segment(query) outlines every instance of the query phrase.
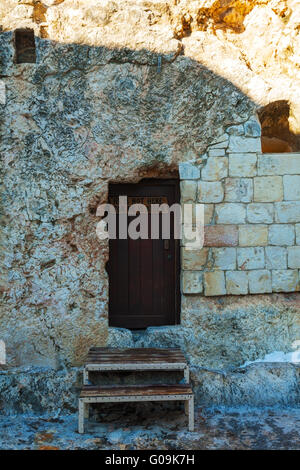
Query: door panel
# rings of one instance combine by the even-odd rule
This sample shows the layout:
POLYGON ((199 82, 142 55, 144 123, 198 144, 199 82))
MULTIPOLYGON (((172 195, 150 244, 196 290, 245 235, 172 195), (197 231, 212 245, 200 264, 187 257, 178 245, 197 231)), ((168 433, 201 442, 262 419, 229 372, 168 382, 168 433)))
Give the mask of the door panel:
MULTIPOLYGON (((162 238, 160 222, 159 239, 143 239, 109 240, 110 251, 108 268, 109 276, 109 325, 128 328, 144 328, 151 326, 169 325, 178 323, 179 317, 180 294, 179 283, 179 258, 180 240, 174 240, 174 227, 171 222, 171 238, 166 245, 162 238)), ((139 184, 119 185, 110 184, 109 201, 116 203, 120 195, 127 195, 129 204, 139 202, 158 203, 167 202, 170 206, 175 202, 179 202, 179 187, 176 180, 145 180, 139 184)), ((149 209, 148 220, 149 236, 151 232, 151 215, 149 209)), ((128 217, 129 224, 135 217, 128 217)), ((117 222, 117 235, 118 233, 118 220, 117 222)))

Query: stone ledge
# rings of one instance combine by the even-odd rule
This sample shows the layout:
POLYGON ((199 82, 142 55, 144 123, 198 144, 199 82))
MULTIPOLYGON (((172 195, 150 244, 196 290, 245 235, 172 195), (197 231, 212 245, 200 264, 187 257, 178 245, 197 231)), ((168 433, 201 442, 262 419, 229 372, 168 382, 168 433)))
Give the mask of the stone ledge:
MULTIPOLYGON (((191 379, 197 404, 208 405, 226 405, 269 406, 281 404, 288 406, 300 404, 300 366, 289 363, 258 363, 249 365, 245 367, 229 371, 205 368, 191 363, 191 379)), ((77 412, 79 391, 82 383, 82 369, 75 368, 58 371, 52 369, 28 367, 29 368, 14 369, 0 373, 1 413, 5 415, 25 414, 71 414, 77 412)), ((159 380, 166 380, 168 375, 162 374, 159 380)))
POLYGON ((191 378, 196 401, 204 405, 220 405, 235 406, 233 405, 262 406, 283 405, 288 406, 300 404, 300 366, 289 363, 257 363, 229 372, 211 370, 195 366, 191 367, 191 378))

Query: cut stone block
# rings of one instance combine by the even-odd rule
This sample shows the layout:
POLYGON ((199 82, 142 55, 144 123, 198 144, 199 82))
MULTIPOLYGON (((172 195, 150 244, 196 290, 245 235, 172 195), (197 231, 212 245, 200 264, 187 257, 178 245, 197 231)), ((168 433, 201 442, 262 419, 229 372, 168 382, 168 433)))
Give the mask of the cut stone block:
POLYGON ((294 245, 295 241, 295 232, 294 227, 293 225, 285 224, 274 224, 269 227, 269 244, 272 245, 286 246, 287 245, 294 245))
POLYGON ((224 203, 216 206, 215 210, 216 216, 216 222, 219 224, 241 224, 245 223, 246 213, 246 209, 243 204, 235 203, 224 203))
POLYGON ((244 132, 246 137, 260 137, 261 135, 261 127, 259 123, 255 120, 248 120, 244 125, 244 132))
POLYGON ((252 248, 238 248, 237 253, 238 269, 243 270, 249 270, 262 269, 265 267, 265 263, 264 248, 262 247, 254 247, 252 248))
POLYGON ((300 245, 300 224, 296 224, 295 226, 296 240, 296 244, 299 245, 300 245))
POLYGON ((213 272, 205 272, 204 275, 204 292, 205 296, 211 296, 224 295, 226 294, 225 281, 225 276, 223 271, 215 271, 213 272))
POLYGON ((284 153, 282 154, 265 154, 259 155, 258 160, 258 175, 287 175, 300 174, 300 154, 292 154, 284 153))
POLYGON ((229 137, 225 132, 224 134, 220 136, 220 137, 216 139, 215 143, 209 146, 209 149, 222 148, 226 148, 228 147, 229 137))
POLYGON ((244 127, 241 123, 240 125, 237 125, 231 126, 227 128, 227 132, 229 135, 242 136, 244 135, 244 127))
POLYGON ((253 203, 248 205, 247 206, 247 218, 249 223, 262 223, 269 224, 273 223, 274 217, 274 208, 273 204, 267 203, 253 203))
POLYGON ((275 292, 293 292, 299 290, 299 283, 298 270, 273 270, 272 273, 272 290, 275 292))
POLYGON ((220 157, 225 156, 225 149, 223 148, 211 148, 211 146, 208 150, 208 153, 209 157, 220 157))
POLYGON ((281 223, 299 223, 300 221, 300 202, 295 201, 297 202, 285 202, 275 203, 275 221, 281 223))
POLYGON ((229 142, 229 152, 235 153, 248 152, 261 152, 261 139, 259 138, 239 136, 237 135, 230 135, 229 142))
POLYGON ((284 200, 291 201, 300 200, 300 175, 285 175, 287 176, 283 176, 284 196, 284 200))
POLYGON ((226 274, 226 288, 227 294, 232 295, 244 295, 248 293, 248 273, 243 271, 227 271, 226 274))
POLYGON ((184 294, 197 294, 202 293, 203 289, 203 276, 202 272, 194 271, 185 271, 183 272, 182 283, 182 290, 184 294))
POLYGON ((236 249, 227 247, 225 248, 214 248, 212 249, 214 261, 214 268, 216 269, 227 270, 235 270, 236 268, 236 249))
POLYGON ((294 269, 300 269, 300 246, 292 246, 294 247, 289 247, 287 248, 288 252, 288 267, 294 269))
POLYGON ((266 247, 265 251, 266 261, 266 268, 269 269, 283 269, 283 270, 287 268, 287 252, 286 248, 282 247, 272 246, 274 247, 266 247))
POLYGON ((212 182, 204 181, 200 181, 198 184, 198 199, 200 203, 215 203, 222 202, 224 197, 224 192, 223 187, 221 182, 216 181, 212 182))
POLYGON ((250 293, 254 294, 265 293, 271 293, 272 289, 271 272, 267 270, 253 270, 255 271, 251 271, 248 273, 249 283, 249 289, 250 293))
POLYGON ((200 175, 200 171, 199 168, 192 164, 187 162, 185 162, 179 164, 179 171, 180 179, 183 180, 195 179, 199 179, 200 175))
POLYGON ((181 266, 183 270, 198 271, 200 271, 205 265, 207 261, 209 249, 207 248, 203 248, 199 250, 187 250, 184 248, 182 248, 182 266, 181 266))
POLYGON ((197 185, 196 181, 188 180, 184 181, 180 181, 180 188, 181 202, 195 201, 196 199, 197 189, 197 185))
POLYGON ((257 159, 257 155, 252 153, 239 153, 237 154, 229 154, 229 176, 234 177, 252 177, 256 176, 257 172, 256 167, 257 159))
POLYGON ((239 228, 239 246, 264 246, 268 244, 268 227, 264 225, 241 225, 239 228))
POLYGON ((211 223, 212 221, 214 210, 214 204, 205 204, 204 209, 204 221, 205 225, 207 225, 211 223))
POLYGON ((225 183, 225 201, 230 202, 251 202, 253 199, 253 182, 251 178, 226 178, 225 183))
POLYGON ((238 227, 234 225, 212 225, 210 226, 205 226, 204 231, 204 245, 206 246, 215 247, 238 246, 238 227))
POLYGON ((201 179, 205 181, 218 181, 224 178, 228 175, 228 158, 226 157, 209 157, 206 164, 202 170, 201 175, 201 179))
POLYGON ((283 197, 283 191, 282 176, 271 176, 267 177, 254 177, 254 202, 269 202, 282 201, 283 197))

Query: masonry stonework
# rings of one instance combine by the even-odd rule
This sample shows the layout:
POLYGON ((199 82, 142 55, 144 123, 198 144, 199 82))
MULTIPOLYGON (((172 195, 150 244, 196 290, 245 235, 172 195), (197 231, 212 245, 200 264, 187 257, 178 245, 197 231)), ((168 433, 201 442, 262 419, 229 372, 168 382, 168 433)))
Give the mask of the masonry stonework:
MULTIPOLYGON (((205 273, 201 280, 201 290, 204 281, 203 296, 258 294, 276 292, 295 292, 300 290, 300 251, 298 246, 300 213, 299 196, 300 154, 261 154, 259 147, 259 126, 254 116, 243 125, 231 126, 227 129, 228 137, 222 144, 222 149, 215 149, 215 144, 209 145, 202 157, 201 165, 194 164, 199 170, 199 180, 192 202, 207 203, 214 203, 210 224, 205 222, 205 247, 209 247, 209 252, 205 251, 206 263, 202 263, 200 271, 205 273), (247 131, 253 125, 256 137, 248 137, 247 131), (247 149, 247 153, 239 153, 237 147, 239 142, 239 151, 247 149)), ((195 285, 189 290, 186 286, 183 294, 195 294, 195 285)))
POLYGON ((291 1, 253 1, 245 11, 240 2, 228 2, 228 16, 212 2, 205 6, 205 15, 198 15, 199 2, 160 2, 80 0, 1 0, 0 5, 0 95, 1 211, 1 286, 0 339, 5 341, 8 367, 28 365, 49 366, 63 370, 65 366, 81 365, 90 346, 132 346, 181 347, 195 369, 193 381, 202 380, 203 370, 215 380, 214 371, 221 371, 217 383, 225 383, 223 372, 276 350, 291 351, 299 337, 299 292, 300 202, 299 196, 300 154, 261 154, 260 126, 255 112, 275 100, 288 100, 291 108, 290 127, 295 135, 300 133, 299 64, 299 19, 291 1), (107 201, 109 183, 138 183, 144 178, 180 178, 182 203, 205 203, 205 245, 202 250, 188 251, 183 240, 181 251, 181 301, 180 324, 149 329, 138 340, 130 330, 108 328, 109 281, 106 266, 109 256, 108 243, 96 239, 97 205, 107 201), (17 28, 31 28, 35 34, 36 63, 16 63, 14 33, 17 28), (284 18, 282 4, 288 4, 291 14, 284 18), (189 17, 189 28, 185 29, 183 19, 189 17))

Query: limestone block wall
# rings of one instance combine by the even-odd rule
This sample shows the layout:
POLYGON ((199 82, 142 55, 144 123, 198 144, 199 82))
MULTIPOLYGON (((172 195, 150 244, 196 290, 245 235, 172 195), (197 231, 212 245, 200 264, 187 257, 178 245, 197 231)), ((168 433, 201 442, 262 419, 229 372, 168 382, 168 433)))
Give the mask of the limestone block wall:
POLYGON ((276 292, 294 292, 300 290, 300 153, 282 154, 262 154, 260 148, 260 128, 257 119, 253 118, 242 125, 229 127, 217 142, 209 146, 205 154, 197 161, 180 165, 181 191, 182 204, 190 202, 204 204, 205 224, 204 247, 200 250, 189 250, 184 238, 182 244, 182 294, 198 294, 206 296, 258 294, 276 292))

